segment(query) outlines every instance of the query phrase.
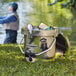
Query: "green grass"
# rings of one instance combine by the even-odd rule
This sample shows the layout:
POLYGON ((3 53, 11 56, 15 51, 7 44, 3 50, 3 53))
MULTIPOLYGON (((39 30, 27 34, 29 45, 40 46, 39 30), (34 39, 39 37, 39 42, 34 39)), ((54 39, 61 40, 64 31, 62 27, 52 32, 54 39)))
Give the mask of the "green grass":
POLYGON ((0 45, 0 76, 76 76, 76 49, 74 45, 65 56, 66 57, 60 57, 56 59, 53 61, 47 60, 49 61, 44 61, 41 59, 33 63, 31 63, 26 61, 24 56, 20 51, 17 45, 7 44, 9 45, 0 45))

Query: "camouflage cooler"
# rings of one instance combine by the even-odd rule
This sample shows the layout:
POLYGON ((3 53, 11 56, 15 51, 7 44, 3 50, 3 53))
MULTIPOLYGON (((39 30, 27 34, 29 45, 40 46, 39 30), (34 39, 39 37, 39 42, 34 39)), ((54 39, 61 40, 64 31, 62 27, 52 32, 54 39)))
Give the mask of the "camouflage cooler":
POLYGON ((25 49, 29 48, 31 52, 36 54, 37 55, 41 55, 41 57, 46 58, 50 58, 54 57, 56 50, 55 51, 56 47, 56 38, 58 35, 58 29, 57 28, 53 28, 50 30, 43 30, 35 28, 32 30, 32 34, 30 34, 29 30, 27 28, 23 28, 22 30, 22 34, 24 34, 24 41, 25 49), (49 48, 50 48, 50 49, 49 50, 49 48))

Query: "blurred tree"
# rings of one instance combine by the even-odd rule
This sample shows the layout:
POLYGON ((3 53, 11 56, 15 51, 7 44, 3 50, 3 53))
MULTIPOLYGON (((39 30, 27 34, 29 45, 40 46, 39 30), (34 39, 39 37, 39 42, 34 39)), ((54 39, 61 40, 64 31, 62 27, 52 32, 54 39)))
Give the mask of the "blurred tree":
POLYGON ((76 33, 75 29, 76 30, 75 26, 76 28, 76 8, 75 10, 76 6, 76 0, 54 0, 56 1, 52 0, 33 0, 34 6, 34 10, 31 16, 31 21, 30 22, 35 25, 38 25, 42 22, 50 26, 65 27, 65 28, 68 27, 72 27, 72 33, 70 30, 68 33, 68 29, 65 33, 68 35, 69 35, 70 39, 76 40, 75 36, 76 37, 75 31, 76 33), (52 7, 51 5, 52 3, 52 7))

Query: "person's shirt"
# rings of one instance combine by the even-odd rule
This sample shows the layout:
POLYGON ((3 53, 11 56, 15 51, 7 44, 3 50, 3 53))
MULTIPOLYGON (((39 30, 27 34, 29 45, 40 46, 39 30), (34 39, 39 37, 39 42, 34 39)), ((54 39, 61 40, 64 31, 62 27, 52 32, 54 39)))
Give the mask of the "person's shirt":
POLYGON ((6 16, 0 16, 0 24, 4 24, 5 29, 16 30, 20 29, 19 28, 19 19, 17 13, 18 12, 13 12, 11 13, 6 16))

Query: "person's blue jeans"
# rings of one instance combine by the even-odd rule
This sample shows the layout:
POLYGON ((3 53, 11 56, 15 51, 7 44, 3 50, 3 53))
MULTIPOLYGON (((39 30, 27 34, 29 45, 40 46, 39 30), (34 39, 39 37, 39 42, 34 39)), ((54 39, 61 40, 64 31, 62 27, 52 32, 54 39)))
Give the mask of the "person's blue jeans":
POLYGON ((13 30, 6 30, 6 37, 4 41, 4 44, 13 43, 18 43, 16 42, 17 38, 17 31, 13 30))

